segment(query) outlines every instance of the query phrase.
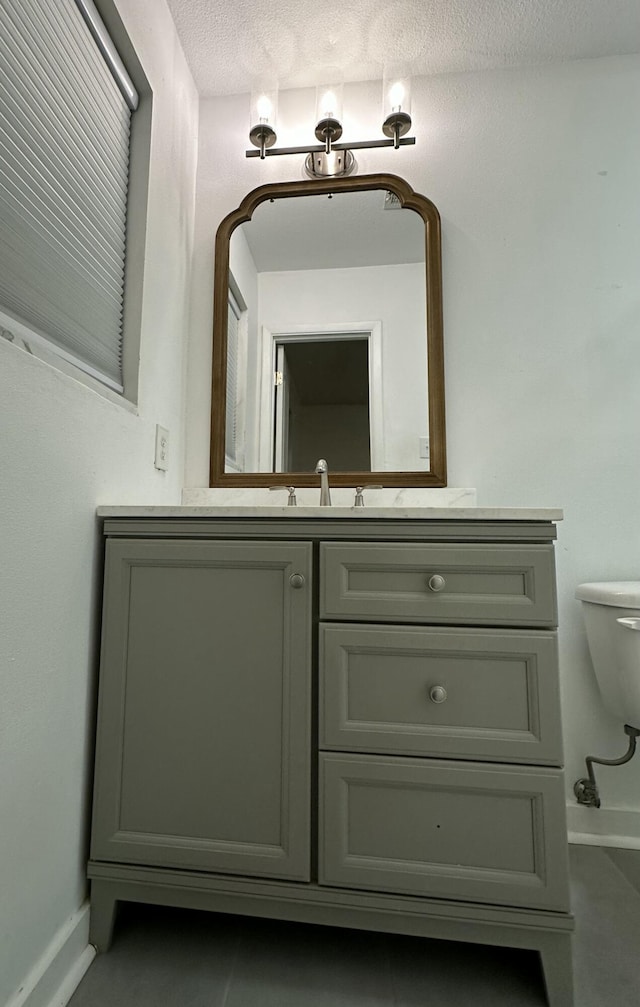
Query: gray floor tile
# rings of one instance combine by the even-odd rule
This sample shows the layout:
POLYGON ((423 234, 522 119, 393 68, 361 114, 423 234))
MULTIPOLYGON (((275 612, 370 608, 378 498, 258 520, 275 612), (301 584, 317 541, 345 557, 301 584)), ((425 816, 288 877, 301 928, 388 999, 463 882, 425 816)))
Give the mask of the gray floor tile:
POLYGON ((574 940, 574 970, 576 989, 576 1004, 580 1007, 637 1007, 640 1002, 640 895, 602 850, 595 847, 573 846, 570 852, 573 909, 576 917, 576 932, 574 940))
POLYGON ((175 1007, 223 1007, 239 943, 241 922, 238 918, 206 913, 149 906, 124 905, 118 918, 113 945, 108 954, 97 956, 69 1003, 73 1007, 175 1007))
MULTIPOLYGON (((70 1002, 70 1007, 378 1007, 540 1007, 546 1003, 537 953, 361 932, 154 907, 126 906, 117 926, 113 949, 95 960, 70 1002)), ((595 847, 572 847, 570 853, 573 900, 577 928, 574 943, 576 1007, 638 1007, 640 1003, 640 895, 606 854, 595 847)))
POLYGON ((331 928, 277 922, 251 921, 243 933, 236 966, 225 1007, 389 1007, 393 1002, 389 971, 384 942, 379 935, 331 928))
POLYGON ((640 850, 634 849, 621 849, 607 848, 603 850, 629 882, 636 890, 640 895, 640 850))
POLYGON ((469 944, 394 936, 388 940, 396 1007, 448 1007, 471 1004, 476 1007, 544 1007, 546 1000, 538 953, 534 952, 469 944))

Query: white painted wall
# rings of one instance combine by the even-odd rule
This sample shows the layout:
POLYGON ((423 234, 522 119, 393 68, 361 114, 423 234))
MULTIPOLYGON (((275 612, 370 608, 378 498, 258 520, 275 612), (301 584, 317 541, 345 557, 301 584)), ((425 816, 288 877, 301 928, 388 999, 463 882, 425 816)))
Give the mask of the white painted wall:
POLYGON ((86 896, 85 871, 89 781, 95 683, 100 567, 96 506, 101 503, 178 503, 183 479, 185 336, 188 324, 188 288, 192 256, 198 100, 165 4, 156 0, 118 0, 117 5, 154 92, 138 411, 127 410, 0 338, 0 809, 0 1004, 36 983, 39 959, 67 928, 86 896), (169 473, 159 473, 153 467, 155 423, 168 427, 171 435, 169 473))
MULTIPOLYGON (((451 75, 415 81, 413 104, 416 147, 358 152, 360 172, 394 171, 435 202, 442 214, 449 484, 477 487, 480 505, 560 506, 566 509, 557 547, 563 708, 569 784, 584 772, 584 755, 618 756, 626 744, 622 729, 604 711, 597 692, 574 592, 575 584, 588 579, 640 579, 640 367, 638 333, 640 318, 640 132, 636 126, 640 95, 640 57, 630 56, 523 69, 451 75)), ((195 274, 189 372, 187 486, 206 486, 207 474, 213 240, 218 223, 250 190, 263 183, 301 176, 298 158, 245 159, 248 99, 244 96, 202 102, 200 130, 195 274)), ((604 808, 571 821, 581 831, 615 830, 640 840, 640 795, 637 760, 623 768, 599 771, 604 808)), ((373 84, 345 88, 345 138, 361 139, 379 134, 379 85, 373 84)), ((311 142, 313 100, 310 96, 307 131, 301 129, 302 116, 288 112, 286 94, 280 94, 281 144, 311 142)))
POLYGON ((383 382, 384 464, 380 467, 387 470, 418 470, 426 464, 419 458, 419 437, 428 435, 425 273, 423 264, 410 263, 345 269, 303 270, 259 273, 259 300, 260 322, 272 333, 285 332, 304 325, 317 325, 318 329, 368 321, 381 321, 381 350, 383 382))

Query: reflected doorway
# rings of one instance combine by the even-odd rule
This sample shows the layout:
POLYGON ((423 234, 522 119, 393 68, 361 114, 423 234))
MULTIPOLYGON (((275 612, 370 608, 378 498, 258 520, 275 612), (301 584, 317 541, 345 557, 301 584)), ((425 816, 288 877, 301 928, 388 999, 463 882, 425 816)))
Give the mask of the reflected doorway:
POLYGON ((330 471, 371 471, 371 387, 369 333, 342 335, 318 333, 300 340, 275 338, 273 471, 311 472, 320 457, 328 459, 330 471))

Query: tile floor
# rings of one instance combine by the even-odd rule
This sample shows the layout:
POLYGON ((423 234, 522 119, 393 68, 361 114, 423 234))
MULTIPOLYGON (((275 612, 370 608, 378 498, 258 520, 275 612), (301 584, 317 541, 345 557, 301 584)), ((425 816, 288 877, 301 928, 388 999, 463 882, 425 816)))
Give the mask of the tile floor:
MULTIPOLYGON (((95 959, 70 1002, 70 1007, 378 1007, 542 1007, 546 1003, 537 953, 304 925, 143 906, 123 906, 111 951, 95 959)), ((638 1007, 640 1003, 640 895, 603 850, 593 847, 572 847, 570 856, 576 932, 574 940, 575 1007, 638 1007)))

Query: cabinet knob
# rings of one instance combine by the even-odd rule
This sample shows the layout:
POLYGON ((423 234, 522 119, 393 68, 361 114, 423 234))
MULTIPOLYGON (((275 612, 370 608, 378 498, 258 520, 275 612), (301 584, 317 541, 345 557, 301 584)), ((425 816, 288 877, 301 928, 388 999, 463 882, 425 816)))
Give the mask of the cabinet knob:
POLYGON ((302 588, 305 584, 305 576, 299 573, 295 573, 290 576, 290 584, 292 588, 297 589, 302 588))
POLYGON ((443 685, 433 685, 429 691, 429 697, 433 703, 438 704, 445 702, 447 698, 447 692, 443 685))
POLYGON ((430 577, 428 581, 428 585, 431 591, 435 592, 439 592, 443 590, 446 586, 446 582, 444 577, 438 574, 435 574, 430 577))

